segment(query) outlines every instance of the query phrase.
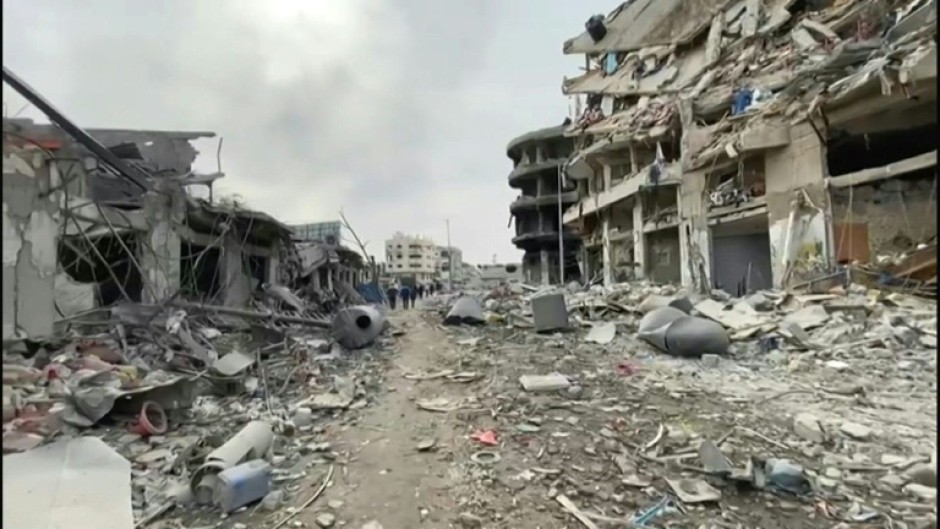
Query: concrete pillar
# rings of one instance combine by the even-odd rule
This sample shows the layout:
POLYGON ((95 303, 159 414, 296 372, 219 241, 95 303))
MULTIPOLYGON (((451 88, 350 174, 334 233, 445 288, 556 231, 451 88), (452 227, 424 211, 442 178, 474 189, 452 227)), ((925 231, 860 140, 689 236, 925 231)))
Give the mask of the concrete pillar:
POLYGON ((826 167, 825 149, 812 127, 807 123, 802 123, 790 128, 790 144, 785 147, 768 151, 765 158, 766 195, 771 253, 771 260, 774 288, 781 288, 828 270, 834 251, 831 242, 831 220, 828 216, 829 207, 825 184, 826 167))
POLYGON ((612 175, 612 167, 608 164, 603 164, 603 186, 604 191, 608 191, 611 189, 612 175))
POLYGON ((679 232, 680 243, 681 281, 683 286, 699 292, 707 292, 711 290, 711 261, 710 234, 704 195, 707 179, 704 171, 696 171, 684 174, 678 200, 680 221, 679 232))
POLYGON ((546 286, 550 284, 550 265, 549 252, 545 249, 540 250, 540 281, 541 285, 546 286))
POLYGON ((634 261, 636 265, 634 269, 637 279, 646 277, 646 260, 645 237, 643 230, 643 223, 644 225, 642 202, 639 195, 634 195, 633 220, 633 241, 634 261))
POLYGON ((154 183, 156 191, 147 193, 143 197, 143 211, 148 224, 148 230, 142 235, 143 243, 139 251, 139 261, 141 266, 144 285, 142 297, 145 303, 160 303, 176 293, 180 285, 181 239, 174 229, 174 225, 183 223, 185 216, 185 193, 179 186, 156 179, 154 183))
POLYGON ((604 212, 604 216, 602 222, 602 244, 603 272, 603 282, 604 286, 609 286, 613 283, 612 274, 612 270, 611 247, 609 237, 609 212, 604 212))
POLYGON ((227 235, 223 241, 220 261, 222 285, 222 297, 224 306, 246 306, 251 296, 251 280, 248 271, 244 265, 244 256, 240 242, 233 236, 227 235))

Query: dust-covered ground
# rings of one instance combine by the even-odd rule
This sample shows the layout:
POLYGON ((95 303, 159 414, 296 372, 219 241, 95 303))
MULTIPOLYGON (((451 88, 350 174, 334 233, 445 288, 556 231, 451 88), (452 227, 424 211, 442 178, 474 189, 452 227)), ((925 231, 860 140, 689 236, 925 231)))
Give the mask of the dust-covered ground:
POLYGON ((319 499, 296 516, 293 523, 361 527, 374 520, 386 529, 463 527, 522 528, 628 527, 635 516, 655 507, 649 527, 829 528, 834 527, 933 527, 935 523, 936 367, 935 350, 878 348, 825 348, 815 351, 757 355, 746 352, 724 358, 716 365, 665 356, 632 337, 632 322, 621 322, 616 339, 605 345, 585 343, 583 330, 544 336, 496 322, 482 327, 442 327, 439 312, 419 309, 391 313, 394 329, 406 332, 380 361, 385 379, 369 408, 348 411, 320 427, 320 438, 331 444, 331 457, 311 466, 311 490, 329 464, 335 468, 331 483, 319 499), (796 493, 752 480, 753 470, 776 458, 798 466, 796 493), (518 376, 561 373, 572 383, 568 389, 541 393, 524 392, 518 376), (702 445, 717 447, 734 475, 706 471, 702 445), (696 485, 712 498, 697 503, 682 490, 696 485), (495 445, 479 441, 481 432, 495 435, 495 445))

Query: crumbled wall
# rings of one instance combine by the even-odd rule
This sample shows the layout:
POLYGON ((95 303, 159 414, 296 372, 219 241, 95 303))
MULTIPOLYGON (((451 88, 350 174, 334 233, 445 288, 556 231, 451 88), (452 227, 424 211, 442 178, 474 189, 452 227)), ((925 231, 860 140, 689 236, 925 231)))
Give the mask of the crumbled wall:
POLYGON ((54 319, 55 276, 57 265, 56 236, 58 225, 58 216, 55 196, 43 198, 39 195, 54 186, 58 179, 54 171, 50 171, 43 154, 39 151, 23 150, 5 144, 3 156, 3 282, 2 286, 3 308, 3 340, 16 337, 41 338, 51 334, 54 319))
POLYGON ((826 165, 824 147, 812 127, 807 122, 794 127, 791 131, 791 143, 786 147, 768 151, 765 158, 766 194, 774 287, 778 288, 824 274, 828 271, 831 252, 828 233, 829 227, 826 217, 828 198, 824 183, 826 165), (805 201, 803 206, 794 207, 798 201, 805 201))
POLYGON ((850 188, 832 188, 831 193, 834 223, 843 224, 867 224, 869 246, 872 257, 897 253, 910 249, 909 243, 914 245, 937 235, 936 175, 932 168, 929 176, 917 178, 896 178, 850 188))

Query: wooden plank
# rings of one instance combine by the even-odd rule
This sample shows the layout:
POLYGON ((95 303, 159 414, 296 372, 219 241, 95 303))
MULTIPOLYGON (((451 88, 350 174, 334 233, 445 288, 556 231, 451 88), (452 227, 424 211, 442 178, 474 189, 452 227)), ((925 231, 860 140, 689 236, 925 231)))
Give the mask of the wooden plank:
POLYGON ((828 178, 828 186, 837 188, 861 185, 882 180, 936 166, 937 162, 937 151, 932 151, 883 166, 861 170, 853 173, 828 178))

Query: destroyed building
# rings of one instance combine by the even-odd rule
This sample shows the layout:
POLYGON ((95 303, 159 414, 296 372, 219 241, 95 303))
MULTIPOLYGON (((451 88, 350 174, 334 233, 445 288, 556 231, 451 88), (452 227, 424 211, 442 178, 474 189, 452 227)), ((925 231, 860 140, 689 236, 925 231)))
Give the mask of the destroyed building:
POLYGON ((556 126, 529 132, 514 139, 507 145, 507 154, 514 164, 508 178, 510 186, 519 190, 520 194, 510 205, 510 211, 515 220, 516 235, 512 240, 513 244, 524 251, 522 272, 526 282, 545 285, 558 283, 579 276, 577 258, 580 243, 576 232, 563 227, 559 210, 574 204, 578 198, 575 185, 562 178, 561 170, 571 153, 573 146, 572 140, 564 136, 565 126, 556 126), (564 253, 563 259, 566 278, 560 277, 559 250, 564 253))
MULTIPOLYGON (((40 339, 52 336, 55 322, 68 321, 95 309, 123 302, 150 304, 176 302, 190 302, 230 308, 246 307, 263 284, 293 284, 312 264, 301 262, 291 239, 291 229, 265 213, 196 198, 186 191, 192 185, 209 186, 223 174, 195 174, 192 165, 198 153, 190 142, 195 139, 215 136, 210 132, 83 129, 68 120, 30 88, 4 68, 4 79, 47 115, 54 124, 38 124, 29 120, 3 119, 3 228, 4 232, 3 339, 40 339)), ((345 256, 349 264, 336 279, 355 281, 363 265, 351 256, 345 256)))
POLYGON ((577 155, 566 168, 568 177, 578 181, 580 201, 565 212, 564 223, 578 228, 584 236, 583 265, 589 276, 601 270, 605 284, 637 278, 679 283, 702 290, 718 287, 732 294, 804 284, 850 268, 876 282, 885 274, 921 288, 933 288, 936 278, 936 112, 936 18, 934 1, 889 2, 873 0, 798 2, 790 0, 706 0, 689 9, 685 2, 637 0, 621 4, 598 25, 565 43, 563 53, 585 55, 586 73, 563 81, 563 92, 585 107, 565 133, 576 141, 577 155))

